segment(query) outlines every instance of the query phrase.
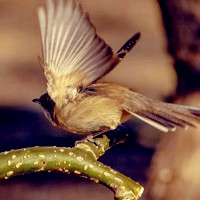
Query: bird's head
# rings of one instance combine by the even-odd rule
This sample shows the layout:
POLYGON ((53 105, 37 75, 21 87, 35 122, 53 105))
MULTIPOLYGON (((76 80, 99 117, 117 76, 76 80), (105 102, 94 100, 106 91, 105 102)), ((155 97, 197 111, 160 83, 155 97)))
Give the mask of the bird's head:
POLYGON ((43 109, 45 115, 50 121, 55 123, 55 114, 54 110, 55 106, 55 103, 48 94, 49 93, 47 93, 43 94, 39 99, 33 99, 32 101, 35 103, 37 103, 41 105, 43 109))

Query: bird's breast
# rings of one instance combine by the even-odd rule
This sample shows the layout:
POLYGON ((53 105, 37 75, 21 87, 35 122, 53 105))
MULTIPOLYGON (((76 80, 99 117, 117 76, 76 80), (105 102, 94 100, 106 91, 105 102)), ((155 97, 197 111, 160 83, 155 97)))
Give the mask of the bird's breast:
POLYGON ((59 110, 55 108, 56 115, 58 122, 59 126, 60 126, 70 132, 81 134, 90 134, 90 133, 99 131, 103 128, 107 127, 110 129, 114 129, 121 123, 121 119, 122 111, 120 104, 115 100, 110 98, 99 96, 89 96, 87 97, 83 97, 67 104, 61 109, 59 110))

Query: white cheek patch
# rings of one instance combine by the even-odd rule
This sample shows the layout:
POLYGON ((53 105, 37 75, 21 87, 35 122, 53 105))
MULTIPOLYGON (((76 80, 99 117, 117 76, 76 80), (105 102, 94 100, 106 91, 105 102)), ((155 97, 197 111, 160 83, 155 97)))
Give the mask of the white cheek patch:
POLYGON ((44 109, 43 108, 43 112, 46 118, 51 121, 51 117, 49 113, 50 112, 48 112, 44 109))
POLYGON ((50 121, 53 126, 56 126, 56 124, 52 119, 50 113, 48 112, 44 109, 43 108, 43 112, 46 118, 50 121))
POLYGON ((77 97, 78 93, 78 91, 76 87, 71 86, 67 86, 66 89, 66 99, 70 101, 76 100, 74 99, 77 97))

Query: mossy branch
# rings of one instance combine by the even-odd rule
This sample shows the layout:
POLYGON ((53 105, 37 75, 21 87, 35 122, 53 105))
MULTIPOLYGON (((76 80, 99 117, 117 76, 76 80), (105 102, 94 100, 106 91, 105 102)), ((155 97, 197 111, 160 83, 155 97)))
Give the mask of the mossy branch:
POLYGON ((116 142, 121 141, 121 137, 114 141, 111 135, 107 134, 103 134, 103 135, 95 137, 91 139, 87 139, 79 142, 73 148, 59 147, 35 147, 9 151, 0 153, 0 179, 7 179, 10 177, 32 172, 45 171, 56 171, 69 174, 70 173, 89 179, 97 183, 101 183, 111 189, 115 194, 115 198, 121 200, 137 200, 141 195, 144 189, 140 185, 129 178, 105 165, 97 161, 100 156, 116 142))

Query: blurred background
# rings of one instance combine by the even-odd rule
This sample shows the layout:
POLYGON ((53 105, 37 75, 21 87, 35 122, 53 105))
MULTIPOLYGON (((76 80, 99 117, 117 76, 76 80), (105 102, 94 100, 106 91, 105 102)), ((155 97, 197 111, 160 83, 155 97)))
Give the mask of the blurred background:
MULTIPOLYGON (((44 116, 39 106, 30 101, 46 92, 46 86, 43 71, 38 61, 38 57, 41 53, 40 33, 37 16, 37 8, 45 3, 41 0, 0 0, 0 93, 0 151, 35 146, 73 146, 75 141, 81 138, 51 126, 44 116)), ((174 45, 173 35, 168 32, 169 25, 164 12, 169 4, 161 5, 162 11, 157 0, 152 0, 111 0, 107 1, 79 0, 83 7, 89 14, 97 29, 97 33, 116 51, 136 32, 141 32, 141 38, 136 46, 116 68, 104 78, 104 81, 113 81, 124 85, 152 98, 165 101, 174 101, 185 104, 200 105, 200 98, 197 90, 192 90, 192 94, 187 90, 179 91, 182 86, 176 87, 180 78, 183 83, 191 81, 181 77, 177 62, 185 62, 187 51, 177 55, 172 49, 179 46, 177 51, 183 46, 174 45), (167 54, 169 46, 171 55, 167 54)), ((169 135, 165 135, 137 120, 131 120, 125 124, 130 133, 129 139, 124 143, 112 148, 99 160, 144 185, 146 194, 141 199, 199 199, 200 197, 198 192, 200 160, 199 153, 199 130, 190 130, 186 133, 181 130, 169 135), (186 198, 183 191, 185 187, 189 188, 186 198)), ((15 177, 0 183, 0 199, 13 200, 50 200, 79 199, 113 199, 113 193, 104 187, 73 176, 58 174, 37 173, 19 177, 15 177)), ((191 66, 196 66, 199 54, 198 43, 195 47, 195 60, 191 55, 189 61, 197 61, 191 66)), ((177 24, 176 33, 191 34, 191 32, 183 32, 177 24)), ((192 12, 197 12, 198 1, 191 1, 196 3, 192 8, 192 12)), ((181 23, 177 18, 176 24, 184 23, 183 17, 181 23)), ((181 0, 180 2, 189 2, 189 0, 181 0)), ((172 13, 169 22, 173 20, 172 13)), ((193 83, 198 89, 197 82, 193 83)), ((199 14, 196 21, 200 20, 199 14)), ((185 10, 189 9, 186 4, 185 10)), ((194 46, 190 48, 193 52, 194 46)), ((183 71, 188 75, 188 71, 183 71)), ((200 26, 198 22, 196 26, 200 26)))

